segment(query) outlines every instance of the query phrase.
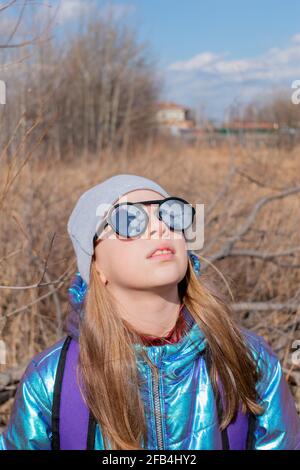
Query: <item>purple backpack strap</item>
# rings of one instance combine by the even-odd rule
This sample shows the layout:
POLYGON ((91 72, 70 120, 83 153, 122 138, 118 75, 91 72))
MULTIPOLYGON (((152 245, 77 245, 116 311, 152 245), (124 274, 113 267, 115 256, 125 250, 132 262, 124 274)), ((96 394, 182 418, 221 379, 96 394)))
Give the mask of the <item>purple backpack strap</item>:
MULTIPOLYGON (((223 447, 229 450, 244 450, 252 448, 253 426, 254 422, 254 417, 251 413, 247 412, 246 414, 242 412, 241 405, 240 403, 238 412, 235 420, 230 422, 226 429, 222 433, 222 437, 223 447)), ((224 394, 223 387, 220 381, 218 381, 220 394, 222 402, 222 409, 224 406, 224 394)), ((220 401, 219 403, 220 411, 221 411, 220 401)))
MULTIPOLYGON (((243 450, 252 449, 253 443, 255 420, 255 416, 251 413, 242 413, 241 403, 235 420, 230 422, 228 426, 221 432, 223 450, 243 450)), ((221 382, 218 377, 218 391, 216 399, 219 421, 221 420, 222 413, 224 405, 224 390, 221 382)), ((211 364, 211 358, 208 345, 205 351, 205 357, 208 370, 210 372, 211 364)))
POLYGON ((52 417, 52 450, 82 450, 94 448, 95 428, 96 424, 81 394, 77 380, 76 370, 79 354, 79 346, 77 341, 68 335, 63 346, 61 352, 56 375, 54 390, 52 417))

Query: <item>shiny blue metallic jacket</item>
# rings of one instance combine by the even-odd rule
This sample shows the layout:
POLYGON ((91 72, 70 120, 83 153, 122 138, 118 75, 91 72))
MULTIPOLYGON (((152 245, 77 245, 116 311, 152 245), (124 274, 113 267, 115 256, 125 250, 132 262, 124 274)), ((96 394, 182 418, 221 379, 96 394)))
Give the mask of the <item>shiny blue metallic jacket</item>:
MULTIPOLYGON (((151 369, 144 359, 137 355, 137 365, 145 380, 140 390, 143 400, 151 405, 145 415, 149 436, 148 449, 189 450, 213 450, 222 449, 221 436, 216 403, 203 352, 206 345, 206 338, 195 321, 188 332, 179 342, 154 346, 147 346, 146 350, 150 359, 159 369, 159 380, 154 390, 151 369), (154 415, 159 410, 159 424, 154 415)), ((65 337, 33 358, 29 364, 18 386, 9 423, 0 438, 0 449, 20 449, 51 450, 51 417, 55 376, 62 347, 65 337)), ((262 379, 255 385, 266 411, 257 417, 254 432, 254 449, 263 450, 300 449, 300 419, 297 413, 295 403, 283 373, 278 357, 263 338, 249 330, 243 328, 242 332, 254 354, 258 366, 262 371, 262 379)), ((95 450, 104 450, 104 445, 100 427, 97 424, 95 438, 95 450)), ((143 346, 134 344, 135 349, 143 346)))

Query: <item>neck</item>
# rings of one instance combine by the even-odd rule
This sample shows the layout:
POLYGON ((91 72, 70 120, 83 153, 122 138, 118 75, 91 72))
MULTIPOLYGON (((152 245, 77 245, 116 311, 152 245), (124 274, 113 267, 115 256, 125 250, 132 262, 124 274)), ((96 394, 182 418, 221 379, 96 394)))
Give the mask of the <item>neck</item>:
POLYGON ((120 315, 125 320, 140 334, 161 337, 165 336, 175 325, 179 315, 181 304, 178 293, 177 283, 172 289, 168 286, 154 290, 149 291, 133 290, 135 291, 119 289, 113 292, 114 297, 117 301, 120 307, 120 315))

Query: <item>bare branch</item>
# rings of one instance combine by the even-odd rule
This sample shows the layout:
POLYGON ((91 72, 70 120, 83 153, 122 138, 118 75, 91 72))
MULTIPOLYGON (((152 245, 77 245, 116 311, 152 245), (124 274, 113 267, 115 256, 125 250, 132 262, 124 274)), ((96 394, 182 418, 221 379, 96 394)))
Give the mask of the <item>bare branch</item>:
POLYGON ((293 256, 295 253, 300 251, 300 247, 294 247, 281 252, 270 253, 260 252, 255 250, 247 249, 233 250, 230 252, 230 256, 244 256, 257 257, 262 259, 266 259, 284 256, 293 256))
POLYGON ((252 176, 248 174, 244 171, 240 169, 237 169, 237 173, 249 180, 251 183, 255 183, 258 186, 262 188, 265 188, 278 191, 282 191, 283 188, 281 187, 271 186, 262 182, 257 180, 257 179, 252 176))
POLYGON ((4 49, 11 48, 9 49, 16 48, 20 48, 31 45, 39 43, 40 44, 47 42, 53 37, 51 36, 44 39, 41 39, 42 36, 40 35, 30 40, 21 42, 19 43, 8 45, 4 44, 0 44, 0 49, 4 49))
POLYGON ((249 257, 262 259, 262 260, 274 263, 278 266, 288 268, 300 268, 300 264, 294 264, 279 262, 276 258, 284 256, 294 256, 296 252, 300 252, 300 247, 296 247, 280 252, 276 253, 272 253, 262 252, 255 250, 247 249, 231 250, 227 257, 249 257))
POLYGON ((60 284, 63 279, 68 271, 70 269, 68 268, 64 273, 55 280, 43 283, 36 283, 31 285, 17 286, 10 286, 0 285, 0 288, 3 289, 22 290, 30 289, 48 286, 58 284, 60 284))
POLYGON ((18 18, 14 27, 10 34, 9 38, 7 40, 6 45, 4 45, 4 47, 7 46, 10 41, 11 41, 15 34, 17 30, 21 23, 24 13, 27 1, 28 0, 24 0, 23 3, 22 8, 19 14, 18 18))
POLYGON ((14 0, 10 1, 10 2, 6 4, 1 7, 0 8, 0 13, 6 9, 10 7, 15 3, 16 3, 16 0, 14 0))
POLYGON ((238 311, 250 310, 255 311, 262 311, 279 310, 283 310, 287 309, 290 310, 294 310, 294 311, 298 309, 300 305, 300 302, 288 302, 284 303, 264 302, 241 302, 237 303, 232 303, 231 306, 233 310, 238 311))
MULTIPOLYGON (((219 192, 216 196, 214 200, 209 206, 206 211, 206 216, 211 214, 211 213, 219 201, 223 198, 224 198, 228 191, 230 187, 230 183, 231 183, 234 177, 237 172, 237 168, 233 163, 230 168, 230 170, 224 182, 223 186, 219 192)), ((208 221, 207 225, 209 226, 211 223, 211 221, 208 221)))
MULTIPOLYGON (((255 205, 247 218, 245 222, 235 235, 232 236, 218 252, 213 255, 210 259, 211 262, 215 262, 217 260, 223 259, 229 256, 235 243, 241 239, 251 228, 260 210, 267 204, 275 200, 282 199, 298 193, 300 192, 300 186, 295 186, 297 187, 287 189, 278 194, 261 198, 255 205)), ((206 265, 202 268, 204 269, 208 266, 206 265)))
MULTIPOLYGON (((26 305, 7 313, 3 315, 5 318, 9 318, 23 311, 42 300, 54 294, 52 288, 48 293, 41 296, 34 300, 34 301, 27 304, 26 305)), ((63 286, 65 282, 69 277, 71 271, 69 267, 63 274, 60 278, 60 282, 57 286, 55 290, 57 291, 58 290, 63 286)), ((47 284, 54 284, 51 282, 47 284)))

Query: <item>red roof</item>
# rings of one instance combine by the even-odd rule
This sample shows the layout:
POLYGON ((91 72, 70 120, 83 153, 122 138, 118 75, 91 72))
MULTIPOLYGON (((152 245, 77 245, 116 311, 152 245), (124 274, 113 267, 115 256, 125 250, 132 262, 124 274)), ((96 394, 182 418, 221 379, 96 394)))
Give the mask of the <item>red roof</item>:
POLYGON ((238 129, 276 129, 278 128, 278 124, 274 122, 262 122, 264 121, 259 122, 245 121, 246 122, 238 121, 234 121, 227 124, 226 127, 238 129))

